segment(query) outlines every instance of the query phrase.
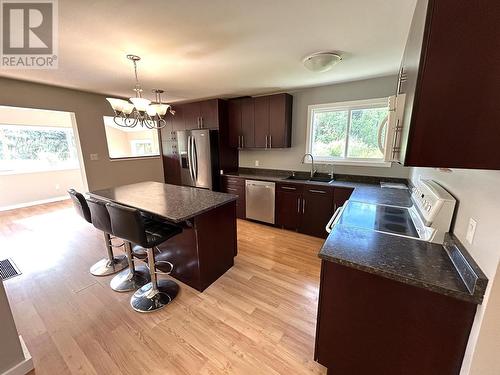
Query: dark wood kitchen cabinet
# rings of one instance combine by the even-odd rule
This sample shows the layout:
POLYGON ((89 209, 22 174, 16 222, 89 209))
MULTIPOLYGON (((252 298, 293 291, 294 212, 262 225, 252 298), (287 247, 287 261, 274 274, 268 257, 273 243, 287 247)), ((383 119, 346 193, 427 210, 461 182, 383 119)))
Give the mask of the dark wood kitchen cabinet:
POLYGON ((238 196, 236 203, 236 216, 241 219, 245 219, 246 217, 245 180, 244 178, 226 176, 222 176, 222 192, 233 194, 238 196))
POLYGON ((288 94, 277 94, 275 95, 264 96, 254 98, 255 122, 255 139, 254 148, 285 148, 291 146, 291 131, 292 103, 293 97, 288 94))
POLYGON ((292 105, 293 97, 288 94, 278 94, 251 98, 252 97, 234 99, 229 101, 229 127, 231 134, 230 138, 232 147, 245 148, 280 148, 291 147, 292 105))
POLYGON ((328 234, 325 228, 327 224, 334 212, 334 191, 333 187, 327 186, 305 185, 303 190, 302 203, 302 212, 301 223, 298 230, 303 233, 318 237, 322 237, 326 238, 328 234))
POLYGON ((314 359, 329 369, 327 374, 343 375, 360 374, 383 375, 458 375, 476 310, 476 305, 418 287, 328 261, 322 260, 314 359))
POLYGON ((184 119, 185 129, 218 129, 221 118, 223 116, 221 112, 221 99, 212 99, 210 100, 181 104, 175 108, 180 107, 184 115, 184 119))
POLYGON ((228 100, 228 121, 229 139, 229 143, 230 147, 235 148, 240 148, 241 136, 241 99, 228 100))
POLYGON ((345 202, 349 199, 351 195, 354 190, 353 188, 335 187, 334 190, 334 194, 333 209, 334 213, 339 207, 343 206, 345 202))
POLYGON ((276 185, 276 198, 275 202, 276 224, 286 229, 298 230, 301 222, 302 210, 302 200, 303 186, 298 184, 278 183, 276 185))
POLYGON ((334 213, 336 208, 342 206, 352 193, 352 189, 313 184, 276 183, 276 224, 286 229, 296 230, 302 233, 323 238, 328 237, 325 228, 328 222, 334 213))
POLYGON ((254 97, 254 144, 256 148, 268 148, 270 121, 269 115, 270 111, 270 103, 269 96, 254 97))
POLYGON ((241 136, 240 148, 251 148, 255 147, 254 128, 254 102, 253 98, 242 98, 241 101, 241 128, 240 132, 241 136))
POLYGON ((235 148, 253 148, 255 144, 254 142, 255 138, 254 131, 254 103, 253 98, 242 98, 230 100, 228 104, 228 124, 230 145, 235 148))
POLYGON ((291 147, 292 114, 293 97, 288 94, 278 94, 269 96, 269 143, 268 148, 286 148, 291 147))
POLYGON ((500 42, 498 27, 500 16, 500 2, 488 0, 462 1, 449 0, 418 0, 401 66, 398 88, 398 94, 407 94, 402 126, 402 140, 399 158, 402 163, 409 166, 488 169, 500 169, 500 149, 498 145, 500 138, 500 49, 496 47, 500 42))

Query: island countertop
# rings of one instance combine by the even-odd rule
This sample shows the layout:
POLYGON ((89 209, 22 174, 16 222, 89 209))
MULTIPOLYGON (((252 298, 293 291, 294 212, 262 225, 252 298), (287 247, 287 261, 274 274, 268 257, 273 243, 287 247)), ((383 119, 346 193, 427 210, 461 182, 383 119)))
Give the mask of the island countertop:
POLYGON ((108 200, 137 208, 141 210, 164 218, 171 222, 178 223, 194 217, 218 207, 238 199, 235 195, 190 187, 166 184, 149 181, 88 192, 90 195, 98 199, 103 199, 108 200))

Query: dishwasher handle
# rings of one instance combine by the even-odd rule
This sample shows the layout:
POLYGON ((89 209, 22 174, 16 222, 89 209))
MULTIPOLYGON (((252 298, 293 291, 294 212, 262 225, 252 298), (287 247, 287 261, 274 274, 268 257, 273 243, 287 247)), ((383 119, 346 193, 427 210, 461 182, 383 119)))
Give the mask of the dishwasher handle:
POLYGON ((344 208, 344 206, 339 206, 329 221, 325 228, 326 232, 331 233, 331 231, 333 227, 337 222, 344 208))

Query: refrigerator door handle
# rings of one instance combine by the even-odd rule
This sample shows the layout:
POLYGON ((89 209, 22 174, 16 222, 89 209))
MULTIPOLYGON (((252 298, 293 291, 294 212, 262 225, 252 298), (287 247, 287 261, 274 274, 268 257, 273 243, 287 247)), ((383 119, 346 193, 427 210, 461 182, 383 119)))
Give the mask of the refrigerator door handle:
POLYGON ((193 167, 194 181, 197 182, 198 178, 198 164, 197 151, 195 137, 192 137, 192 141, 193 145, 192 144, 193 163, 193 167))
POLYGON ((192 136, 188 136, 187 141, 187 145, 188 151, 187 149, 188 162, 189 172, 192 180, 194 181, 194 178, 192 164, 193 166, 192 157, 192 136))

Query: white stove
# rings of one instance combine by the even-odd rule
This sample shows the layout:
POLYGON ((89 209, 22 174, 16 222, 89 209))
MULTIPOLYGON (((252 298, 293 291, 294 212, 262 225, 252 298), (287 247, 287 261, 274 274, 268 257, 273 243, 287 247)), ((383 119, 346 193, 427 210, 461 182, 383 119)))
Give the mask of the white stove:
POLYGON ((349 201, 335 213, 326 228, 329 233, 335 224, 374 230, 378 232, 443 244, 445 233, 449 232, 456 202, 455 198, 442 187, 434 181, 422 179, 418 181, 411 191, 411 198, 413 205, 409 207, 404 207, 349 201))

